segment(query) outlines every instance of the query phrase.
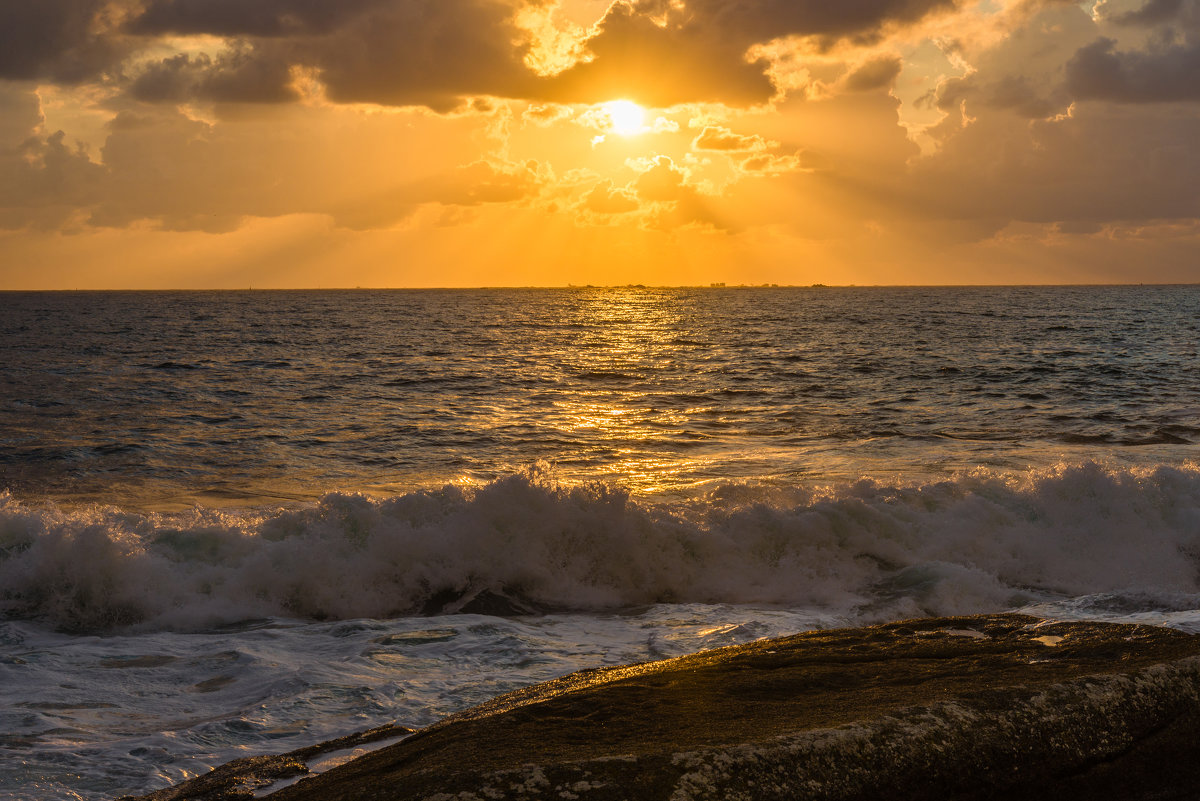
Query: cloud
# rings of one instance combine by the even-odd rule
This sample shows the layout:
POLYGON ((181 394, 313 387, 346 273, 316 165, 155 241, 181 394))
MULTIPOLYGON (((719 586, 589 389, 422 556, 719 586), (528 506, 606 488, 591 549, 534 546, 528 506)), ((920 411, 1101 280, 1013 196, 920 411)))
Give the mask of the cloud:
POLYGON ((649 201, 675 202, 691 190, 685 186, 686 173, 676 167, 672 160, 665 156, 657 156, 637 179, 634 185, 639 197, 649 201))
POLYGON ((35 93, 20 85, 0 83, 0 150, 19 145, 34 135, 35 131, 43 122, 39 99, 35 93))
POLYGON ((341 203, 322 207, 342 227, 359 230, 387 228, 409 217, 423 204, 438 204, 448 207, 473 208, 491 204, 505 204, 518 203, 538 196, 549 177, 543 165, 533 160, 520 163, 491 158, 480 160, 448 170, 435 173, 419 180, 403 182, 381 192, 361 194, 341 203))
POLYGON ((660 155, 653 158, 632 184, 632 188, 641 200, 658 206, 652 210, 645 224, 652 228, 668 230, 694 225, 728 231, 729 225, 714 209, 715 199, 704 196, 693 184, 689 183, 687 171, 678 167, 669 157, 660 155))
POLYGON ((694 19, 661 27, 646 11, 643 4, 615 2, 585 44, 591 58, 547 80, 543 91, 559 100, 594 103, 625 97, 649 106, 664 107, 685 102, 711 100, 726 101, 743 105, 768 99, 775 92, 761 65, 748 63, 742 56, 753 41, 715 31, 700 11, 694 19))
POLYGON ((577 224, 600 237, 635 231, 663 241, 691 236, 680 229, 712 229, 768 239, 776 235, 856 247, 865 234, 925 240, 932 255, 946 242, 997 242, 996 231, 1056 231, 1050 242, 1108 230, 1167 230, 1200 216, 1200 116, 1193 25, 1200 3, 1122 0, 1119 10, 1094 17, 1075 2, 1009 0, 990 18, 963 4, 960 15, 922 21, 952 7, 950 0, 823 2, 621 0, 570 51, 592 60, 537 73, 527 65, 533 35, 518 20, 522 0, 94 0, 31 0, 0 9, 51 26, 40 40, 0 49, 0 70, 37 78, 0 84, 0 226, 76 231, 84 226, 219 232, 295 215, 328 227, 409 235, 446 223, 516 230, 516 220, 569 237, 577 224), (589 148, 591 135, 607 131, 601 103, 623 96, 650 104, 648 131, 589 148), (935 107, 920 118, 922 152, 904 106, 936 84, 935 107), (104 143, 93 133, 92 159, 71 141, 116 113, 104 143), (803 85, 783 91, 787 69, 807 75, 803 85), (300 84, 324 88, 293 104, 300 84), (71 88, 46 88, 58 80, 86 81, 71 88), (213 112, 205 103, 243 103, 213 112))
POLYGON ((135 79, 129 90, 132 97, 144 102, 187 102, 193 100, 248 103, 275 103, 296 100, 300 96, 293 87, 290 70, 284 62, 259 59, 249 49, 242 47, 229 50, 214 58, 204 54, 179 54, 150 65, 135 79))
POLYGON ((338 0, 334 2, 315 2, 311 0, 178 0, 151 0, 140 15, 129 24, 128 31, 142 35, 181 34, 204 34, 233 37, 272 37, 327 34, 370 9, 381 4, 381 0, 338 0))
POLYGON ((80 209, 95 226, 125 227, 142 220, 162 229, 224 231, 237 227, 245 218, 308 214, 331 215, 338 224, 354 228, 389 228, 425 203, 472 206, 509 202, 536 195, 547 175, 541 164, 480 158, 481 122, 472 115, 444 118, 417 112, 372 114, 330 106, 313 108, 298 104, 276 104, 212 123, 190 118, 173 107, 143 105, 120 113, 113 121, 101 154, 104 170, 102 192, 80 209))
POLYGON ((787 37, 810 37, 828 46, 842 39, 861 44, 876 42, 891 28, 916 22, 931 14, 952 9, 955 0, 864 0, 852 3, 832 3, 825 0, 747 0, 733 4, 723 0, 690 0, 682 4, 659 0, 617 0, 583 45, 591 58, 551 79, 550 91, 561 97, 575 97, 587 103, 626 96, 648 105, 665 106, 688 102, 712 101, 741 106, 760 104, 770 99, 778 90, 766 73, 766 62, 746 57, 752 46, 787 37))
POLYGON ((522 114, 522 119, 538 126, 550 126, 559 121, 571 118, 575 112, 571 107, 559 104, 551 103, 547 104, 532 104, 522 114))
POLYGON ((486 158, 461 167, 449 174, 427 182, 414 193, 414 200, 423 202, 434 201, 449 205, 473 206, 488 203, 509 203, 538 195, 543 179, 538 161, 531 160, 523 163, 505 162, 486 158))
POLYGON ((846 90, 860 92, 890 87, 899 75, 902 68, 901 60, 895 56, 885 55, 870 60, 860 66, 845 78, 843 86, 846 90))
POLYGON ((1169 22, 1177 18, 1184 6, 1184 0, 1148 0, 1143 6, 1138 9, 1114 15, 1109 19, 1117 25, 1155 25, 1169 22))
POLYGON ((1148 107, 1135 115, 1114 104, 1080 104, 1061 117, 1030 122, 1011 114, 983 113, 967 127, 959 127, 943 139, 940 152, 920 162, 906 178, 905 191, 913 208, 922 208, 924 214, 951 219, 996 220, 1001 227, 1009 221, 1079 225, 1188 218, 1200 215, 1200 158, 1191 142, 1200 141, 1200 116, 1179 114, 1172 106, 1148 107))
POLYGON ((935 106, 958 120, 964 114, 973 117, 985 110, 1011 112, 1025 119, 1043 119, 1065 111, 1073 98, 1063 85, 1063 65, 1069 54, 1095 39, 1097 28, 1091 16, 1074 4, 1044 3, 1036 4, 1017 20, 1016 27, 990 45, 979 50, 958 55, 971 67, 963 75, 946 77, 935 88, 934 99, 935 106))
POLYGON ((736 161, 738 170, 744 174, 761 176, 774 175, 801 170, 801 160, 797 154, 776 154, 765 152, 779 146, 778 142, 765 140, 761 135, 741 135, 719 125, 706 125, 692 143, 692 149, 699 151, 723 152, 740 158, 736 161))
POLYGON ((77 216, 79 210, 101 199, 105 169, 99 165, 92 163, 82 149, 69 147, 61 130, 45 138, 35 137, 26 140, 20 147, 0 152, 0 227, 7 228, 31 227, 45 229, 59 228, 77 216))
POLYGON ((760 135, 741 135, 721 126, 705 126, 701 132, 693 141, 692 147, 697 150, 732 152, 759 151, 767 149, 772 143, 768 143, 760 135))
POLYGON ((677 133, 680 129, 679 123, 674 120, 661 116, 655 118, 653 125, 649 128, 652 132, 657 134, 668 133, 677 133))
MULTIPOLYGON (((688 101, 716 101, 745 106, 762 103, 777 93, 762 56, 747 57, 752 46, 793 36, 831 44, 837 41, 872 43, 892 29, 953 8, 956 0, 859 0, 853 3, 830 3, 825 0, 687 0, 616 0, 586 38, 567 48, 579 60, 552 76, 529 68, 536 33, 524 27, 522 13, 542 0, 143 0, 0 0, 0 78, 82 82, 123 65, 134 98, 144 102, 219 101, 275 103, 296 97, 288 83, 294 67, 317 74, 332 102, 427 106, 442 113, 457 108, 465 97, 490 96, 562 103, 595 103, 626 96, 660 108, 688 101), (151 52, 161 37, 202 35, 225 38, 226 52, 161 57, 140 70, 121 60, 139 50, 151 52)), ((894 64, 873 62, 851 79, 855 89, 878 87, 894 77, 894 64)))
MULTIPOLYGON (((732 4, 725 0, 692 0, 684 4, 678 14, 689 19, 688 27, 727 32, 730 37, 751 43, 759 43, 786 36, 812 36, 846 38, 858 41, 877 41, 882 28, 894 24, 915 23, 933 12, 951 10, 956 4, 951 0, 859 0, 855 2, 831 3, 824 0, 751 0, 732 4)), ((643 0, 636 5, 645 13, 663 13, 676 6, 657 0, 643 0)))
POLYGON ((777 175, 785 173, 798 171, 802 169, 802 162, 800 156, 795 154, 785 155, 779 155, 764 153, 759 153, 744 158, 738 165, 742 172, 755 175, 777 175))
POLYGON ((104 166, 93 163, 81 146, 68 144, 67 136, 62 130, 45 137, 41 132, 45 122, 38 95, 28 86, 0 82, 0 229, 34 229, 49 230, 73 227, 86 217, 86 209, 101 200, 108 171, 104 166))
POLYGON ((964 77, 946 79, 935 90, 935 104, 943 111, 954 112, 966 101, 970 101, 970 111, 980 107, 996 110, 1010 110, 1027 119, 1045 119, 1065 107, 1069 100, 1055 91, 1054 96, 1047 96, 1047 90, 1054 91, 1054 86, 1046 87, 1024 75, 1009 74, 991 78, 986 75, 976 73, 964 77))
POLYGON ((587 210, 597 214, 607 215, 620 214, 636 211, 639 207, 638 200, 628 190, 615 188, 611 180, 603 180, 594 186, 583 198, 583 207, 587 210))
POLYGON ((217 58, 167 59, 140 76, 133 89, 140 100, 175 100, 184 95, 201 99, 229 99, 274 103, 292 96, 287 80, 293 66, 314 70, 332 102, 409 106, 422 105, 445 113, 458 107, 466 96, 524 97, 537 77, 524 65, 528 36, 514 23, 515 0, 354 0, 346 4, 305 0, 156 0, 129 28, 145 34, 168 33, 208 34, 238 38, 231 51, 217 58))
POLYGON ((126 47, 112 31, 123 9, 111 0, 0 0, 0 78, 12 80, 52 80, 69 84, 79 83, 94 78, 119 62, 126 52, 126 47))
POLYGON ((1080 99, 1135 103, 1193 102, 1200 101, 1200 42, 1159 48, 1148 51, 1117 51, 1114 39, 1101 38, 1077 51, 1066 65, 1067 85, 1074 96, 1080 99))
POLYGON ((361 102, 397 105, 425 105, 444 112, 453 109, 464 96, 487 95, 506 97, 527 97, 535 77, 522 62, 529 45, 514 44, 526 38, 513 21, 513 4, 499 0, 387 0, 330 36, 321 38, 312 43, 296 41, 286 51, 293 61, 317 68, 331 100, 338 102, 361 102))

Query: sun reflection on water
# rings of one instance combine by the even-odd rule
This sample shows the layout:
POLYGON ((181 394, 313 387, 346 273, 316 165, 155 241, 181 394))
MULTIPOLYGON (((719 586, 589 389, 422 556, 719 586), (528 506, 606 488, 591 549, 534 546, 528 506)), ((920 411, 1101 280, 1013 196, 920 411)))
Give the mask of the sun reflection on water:
POLYGON ((581 293, 573 310, 573 321, 582 335, 562 348, 562 357, 578 380, 578 391, 561 394, 553 404, 563 429, 586 436, 590 445, 572 461, 604 466, 603 477, 618 482, 636 493, 665 494, 697 485, 696 476, 710 460, 701 451, 705 435, 689 425, 699 408, 679 406, 678 392, 665 391, 664 375, 676 368, 675 341, 684 325, 682 315, 686 310, 673 298, 660 297, 656 292, 639 288, 581 293), (680 442, 701 453, 680 454, 680 442))

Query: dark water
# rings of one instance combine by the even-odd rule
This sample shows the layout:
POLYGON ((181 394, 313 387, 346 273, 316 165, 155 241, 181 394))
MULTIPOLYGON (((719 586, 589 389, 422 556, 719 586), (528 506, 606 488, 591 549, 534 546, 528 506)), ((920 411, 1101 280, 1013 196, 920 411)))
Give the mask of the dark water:
POLYGON ((566 478, 615 480, 647 493, 692 488, 714 480, 844 478, 857 474, 949 470, 976 463, 1011 468, 1086 449, 1137 459, 1155 445, 1177 454, 1200 438, 1199 287, 1076 288, 622 289, 426 291, 97 293, 5 293, 0 298, 0 483, 21 497, 117 501, 154 506, 314 497, 329 489, 395 491, 460 479, 490 480, 546 459, 566 478))

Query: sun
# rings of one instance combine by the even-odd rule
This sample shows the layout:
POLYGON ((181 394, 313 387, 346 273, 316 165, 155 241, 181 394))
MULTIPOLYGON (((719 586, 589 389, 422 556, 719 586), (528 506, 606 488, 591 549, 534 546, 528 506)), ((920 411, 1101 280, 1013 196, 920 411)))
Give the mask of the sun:
POLYGON ((645 122, 646 112, 643 107, 629 100, 622 99, 607 102, 601 105, 609 118, 613 132, 622 136, 632 136, 642 133, 645 129, 645 122))

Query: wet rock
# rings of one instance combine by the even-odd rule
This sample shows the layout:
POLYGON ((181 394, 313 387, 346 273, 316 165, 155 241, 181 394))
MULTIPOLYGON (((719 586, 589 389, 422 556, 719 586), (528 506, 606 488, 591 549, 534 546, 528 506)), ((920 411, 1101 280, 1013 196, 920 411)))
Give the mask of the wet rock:
POLYGON ((234 760, 211 771, 181 784, 142 796, 123 796, 117 801, 241 801, 261 797, 261 793, 284 780, 310 773, 309 766, 330 753, 351 749, 410 734, 413 730, 400 726, 383 726, 294 751, 287 754, 251 757, 234 760))
MULTIPOLYGON (((1200 797, 1200 638, 1165 629, 1097 623, 1054 623, 1012 614, 910 621, 867 628, 814 632, 641 665, 581 672, 504 696, 430 727, 401 742, 264 796, 279 801, 552 799, 608 801, 612 799, 863 799, 1146 800, 1200 797)), ((153 800, 215 798, 184 793, 153 800)))

